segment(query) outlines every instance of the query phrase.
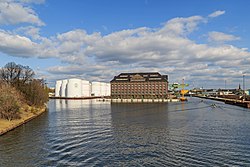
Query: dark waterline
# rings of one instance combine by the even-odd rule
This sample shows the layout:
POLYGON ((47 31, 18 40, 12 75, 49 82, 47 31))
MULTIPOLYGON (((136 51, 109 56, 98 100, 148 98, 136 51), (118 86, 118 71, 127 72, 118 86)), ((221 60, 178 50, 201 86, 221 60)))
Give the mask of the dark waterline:
POLYGON ((107 102, 92 100, 51 100, 49 103, 49 111, 32 121, 0 137, 0 166, 6 167, 21 166, 250 166, 250 110, 234 106, 224 104, 220 102, 191 98, 188 102, 182 103, 128 104, 111 104, 107 102))

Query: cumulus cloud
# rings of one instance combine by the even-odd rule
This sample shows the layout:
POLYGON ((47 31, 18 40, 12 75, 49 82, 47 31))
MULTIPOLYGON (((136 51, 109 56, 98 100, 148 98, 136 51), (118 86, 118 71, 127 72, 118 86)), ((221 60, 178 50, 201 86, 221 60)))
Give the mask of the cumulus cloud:
POLYGON ((240 40, 240 37, 234 36, 235 35, 226 34, 221 32, 217 32, 213 31, 214 32, 209 32, 208 36, 208 40, 212 42, 224 42, 231 41, 240 40))
MULTIPOLYGON (((7 25, 23 23, 30 23, 36 25, 41 26, 45 25, 39 18, 35 12, 31 7, 20 2, 15 1, 11 0, 3 0, 1 1, 0 2, 0 25, 7 25)), ((43 1, 39 1, 37 2, 41 2, 43 1)))
POLYGON ((43 38, 40 36, 40 28, 32 26, 28 26, 26 27, 20 27, 15 30, 16 33, 19 33, 31 38, 34 40, 38 40, 43 38))
POLYGON ((45 2, 45 0, 16 0, 22 3, 30 3, 41 4, 45 2))
POLYGON ((217 17, 221 15, 225 14, 225 11, 219 10, 217 11, 216 11, 210 14, 208 17, 212 18, 217 17))
MULTIPOLYGON (((185 18, 174 18, 157 28, 142 27, 131 29, 123 30, 104 35, 98 32, 89 34, 84 29, 76 29, 64 33, 60 33, 50 37, 44 37, 40 35, 40 28, 32 26, 22 27, 18 29, 14 32, 0 31, 0 51, 7 54, 14 56, 45 58, 52 57, 56 58, 65 63, 63 66, 50 67, 47 72, 53 75, 57 75, 61 79, 75 76, 90 80, 107 81, 111 80, 113 76, 121 72, 129 72, 133 71, 141 72, 158 71, 164 74, 169 74, 171 82, 180 81, 183 77, 189 81, 194 80, 202 82, 206 79, 213 81, 219 79, 218 74, 226 78, 237 76, 239 69, 243 71, 248 68, 246 61, 250 62, 250 54, 248 49, 225 44, 211 45, 205 43, 201 44, 189 38, 190 34, 199 29, 199 25, 207 21, 207 18, 200 16, 192 16, 185 18), (236 68, 234 66, 241 66, 236 68)), ((209 33, 209 40, 223 42, 241 39, 236 36, 214 31, 209 33)), ((209 17, 220 16, 223 12, 216 12, 209 17)))
POLYGON ((37 44, 33 42, 28 38, 23 36, 12 34, 5 31, 0 31, 0 48, 1 52, 5 53, 9 55, 24 57, 29 57, 34 54, 35 54, 37 44))
POLYGON ((164 33, 176 35, 187 35, 192 32, 196 29, 198 24, 203 21, 204 23, 206 19, 200 16, 191 16, 193 17, 183 18, 175 18, 168 21, 165 25, 160 32, 160 33, 164 33))

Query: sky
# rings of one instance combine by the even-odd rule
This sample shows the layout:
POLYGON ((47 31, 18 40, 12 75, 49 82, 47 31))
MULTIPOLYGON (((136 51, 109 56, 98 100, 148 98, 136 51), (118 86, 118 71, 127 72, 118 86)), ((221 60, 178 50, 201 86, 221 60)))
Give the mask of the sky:
POLYGON ((115 76, 123 72, 159 72, 163 75, 169 75, 169 83, 181 82, 183 78, 190 88, 236 88, 243 85, 243 74, 245 82, 245 88, 250 88, 249 68, 250 60, 250 28, 249 11, 250 1, 245 0, 138 0, 45 0, 0 0, 0 68, 9 62, 29 66, 35 71, 36 77, 45 79, 50 87, 54 86, 56 80, 72 78, 79 78, 91 81, 100 81, 109 82, 115 76))

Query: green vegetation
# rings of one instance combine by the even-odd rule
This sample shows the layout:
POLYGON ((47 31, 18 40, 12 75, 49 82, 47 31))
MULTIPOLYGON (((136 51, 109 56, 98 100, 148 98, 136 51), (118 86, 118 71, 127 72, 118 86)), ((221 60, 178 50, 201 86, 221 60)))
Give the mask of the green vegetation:
POLYGON ((24 106, 43 107, 48 100, 48 89, 45 84, 44 80, 34 79, 35 72, 27 66, 18 65, 13 62, 10 63, 7 63, 4 67, 0 69, 0 119, 4 119, 11 120, 20 118, 20 109, 24 106))

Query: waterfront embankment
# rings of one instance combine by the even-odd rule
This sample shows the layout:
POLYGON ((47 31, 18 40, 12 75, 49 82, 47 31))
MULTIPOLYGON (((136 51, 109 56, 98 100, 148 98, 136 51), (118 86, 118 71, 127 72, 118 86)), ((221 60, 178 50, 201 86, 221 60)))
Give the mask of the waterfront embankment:
POLYGON ((3 135, 8 132, 28 122, 37 117, 43 113, 47 111, 47 110, 46 106, 38 108, 39 107, 35 107, 25 106, 26 107, 22 107, 20 111, 20 119, 17 119, 9 121, 5 119, 0 119, 0 136, 3 135))
POLYGON ((98 99, 102 98, 103 100, 103 98, 108 99, 110 99, 110 96, 96 96, 82 97, 58 97, 52 96, 48 98, 53 99, 57 99, 72 100, 85 100, 94 99, 98 99))
POLYGON ((177 102, 180 100, 178 99, 111 99, 111 102, 118 103, 154 103, 169 102, 177 102))
POLYGON ((250 108, 250 101, 246 100, 241 100, 238 98, 226 98, 225 96, 221 97, 217 97, 205 96, 196 95, 195 97, 208 99, 212 100, 221 101, 225 102, 227 104, 234 105, 246 108, 250 108))

